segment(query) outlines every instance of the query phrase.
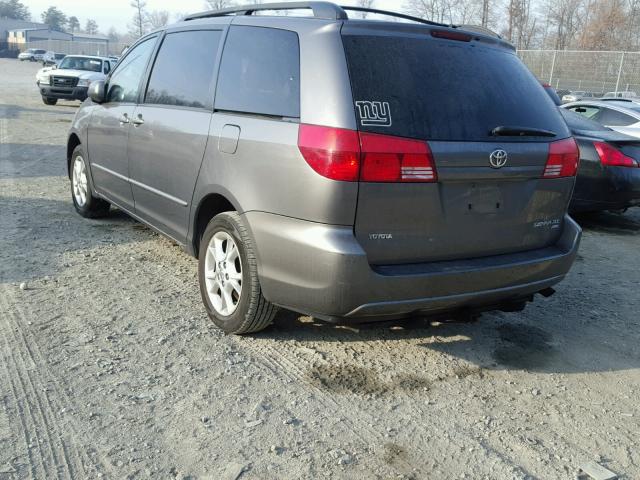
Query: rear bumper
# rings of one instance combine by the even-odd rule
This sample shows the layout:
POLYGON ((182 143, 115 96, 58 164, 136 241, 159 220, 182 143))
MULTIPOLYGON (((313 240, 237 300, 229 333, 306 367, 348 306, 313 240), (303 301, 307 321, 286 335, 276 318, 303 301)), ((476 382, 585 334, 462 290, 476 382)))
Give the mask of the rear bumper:
POLYGON ((581 235, 581 229, 569 216, 565 217, 564 230, 556 245, 533 251, 474 259, 407 265, 374 267, 368 263, 366 255, 355 238, 351 227, 330 226, 259 212, 248 212, 244 216, 255 241, 259 262, 259 274, 263 293, 268 300, 280 306, 328 320, 343 319, 370 320, 419 314, 433 314, 462 309, 489 310, 500 304, 520 301, 561 281, 569 270, 575 259, 581 235))
POLYGON ((620 210, 640 205, 640 168, 620 167, 605 167, 603 173, 596 178, 591 178, 582 182, 579 177, 570 207, 571 212, 606 210, 620 210))
POLYGON ((71 100, 78 100, 83 101, 87 98, 88 94, 88 87, 59 88, 48 86, 50 85, 40 85, 40 92, 43 97, 71 100))

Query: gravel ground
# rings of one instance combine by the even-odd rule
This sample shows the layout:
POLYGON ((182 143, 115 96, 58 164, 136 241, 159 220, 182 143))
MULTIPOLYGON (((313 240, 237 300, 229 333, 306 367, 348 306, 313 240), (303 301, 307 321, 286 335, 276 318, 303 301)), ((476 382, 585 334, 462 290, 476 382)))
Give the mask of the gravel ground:
POLYGON ((53 107, 43 105, 33 80, 37 65, 0 59, 0 479, 135 478, 226 479, 446 479, 574 479, 581 464, 596 460, 627 479, 640 478, 640 375, 639 260, 640 211, 579 218, 585 229, 579 260, 554 297, 538 300, 523 313, 485 315, 476 323, 432 323, 422 319, 352 328, 331 326, 287 312, 280 313, 274 326, 261 334, 241 338, 222 335, 209 321, 199 299, 195 261, 176 245, 117 211, 106 220, 86 220, 74 213, 64 166, 66 133, 78 105, 68 101, 53 107))

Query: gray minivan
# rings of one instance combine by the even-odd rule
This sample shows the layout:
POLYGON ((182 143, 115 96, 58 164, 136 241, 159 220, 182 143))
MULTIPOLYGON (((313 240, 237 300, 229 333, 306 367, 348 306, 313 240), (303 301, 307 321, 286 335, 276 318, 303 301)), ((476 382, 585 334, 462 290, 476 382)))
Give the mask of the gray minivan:
POLYGON ((270 324, 279 306, 329 321, 366 321, 415 315, 474 314, 488 310, 518 311, 538 292, 548 296, 572 267, 582 231, 566 213, 573 189, 578 162, 578 149, 554 104, 508 43, 493 36, 386 12, 409 22, 349 19, 346 8, 321 1, 241 7, 197 14, 143 37, 127 51, 106 81, 92 84, 89 97, 74 119, 68 141, 68 166, 75 209, 86 218, 107 215, 111 204, 169 237, 199 259, 200 289, 209 317, 227 333, 258 332, 270 324), (275 15, 271 10, 307 9, 307 16, 275 15))

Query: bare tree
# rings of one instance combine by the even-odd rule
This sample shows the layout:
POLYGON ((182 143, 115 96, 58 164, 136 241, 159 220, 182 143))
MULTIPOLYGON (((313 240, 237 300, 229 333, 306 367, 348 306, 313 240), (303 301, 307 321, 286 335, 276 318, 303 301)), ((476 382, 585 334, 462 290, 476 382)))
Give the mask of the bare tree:
POLYGON ((624 0, 610 0, 604 1, 596 2, 582 29, 578 45, 580 48, 598 50, 629 50, 630 44, 629 40, 628 29, 637 30, 637 26, 627 25, 629 15, 631 12, 627 8, 631 6, 624 0))
POLYGON ((135 11, 131 24, 129 26, 129 32, 131 36, 136 37, 140 37, 146 33, 148 24, 147 20, 146 5, 146 1, 142 0, 132 0, 130 5, 135 11))
POLYGON ((170 19, 170 12, 165 10, 155 10, 147 13, 147 21, 152 30, 153 29, 160 28, 165 26, 169 23, 170 19))
POLYGON ((96 21, 92 19, 87 19, 86 23, 85 24, 85 30, 84 28, 85 33, 92 35, 95 35, 99 33, 99 29, 98 25, 96 21))
MULTIPOLYGON (((369 8, 374 8, 375 0, 358 0, 356 5, 359 7, 364 8, 371 9, 369 8)), ((360 12, 360 16, 364 19, 368 17, 369 13, 367 12, 360 12)))
POLYGON ((546 13, 546 20, 549 27, 551 47, 558 50, 566 49, 575 43, 576 37, 592 8, 589 4, 598 3, 591 0, 547 0, 544 6, 546 13))
POLYGON ((230 7, 235 5, 236 2, 233 0, 206 0, 206 4, 208 9, 214 10, 218 10, 230 7))
POLYGON ((406 11, 415 16, 442 23, 453 23, 454 10, 458 2, 455 0, 407 0, 405 7, 406 11))

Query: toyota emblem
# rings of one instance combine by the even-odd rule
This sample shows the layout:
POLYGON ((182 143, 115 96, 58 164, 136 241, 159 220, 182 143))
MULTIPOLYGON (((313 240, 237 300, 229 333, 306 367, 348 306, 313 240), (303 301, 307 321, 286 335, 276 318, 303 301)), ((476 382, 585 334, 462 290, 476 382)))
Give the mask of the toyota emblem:
POLYGON ((498 169, 503 167, 506 165, 508 158, 508 153, 504 150, 494 150, 490 155, 489 162, 492 168, 498 169))

